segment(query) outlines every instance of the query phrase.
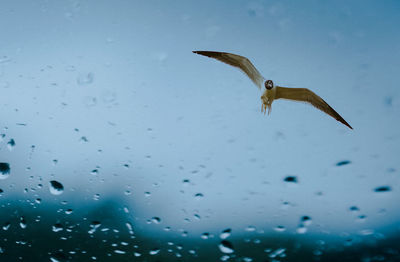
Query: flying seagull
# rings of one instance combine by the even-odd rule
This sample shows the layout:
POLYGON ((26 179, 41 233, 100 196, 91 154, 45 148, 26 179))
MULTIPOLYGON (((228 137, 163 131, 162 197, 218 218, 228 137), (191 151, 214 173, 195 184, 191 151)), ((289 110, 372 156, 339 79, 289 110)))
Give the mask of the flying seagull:
POLYGON ((265 114, 267 107, 270 115, 272 102, 276 99, 287 99, 289 100, 305 102, 310 104, 334 118, 351 129, 353 129, 341 116, 320 97, 309 89, 303 88, 294 88, 282 87, 274 84, 272 80, 266 80, 246 57, 230 53, 210 51, 192 51, 194 53, 216 59, 230 65, 238 68, 245 73, 260 90, 261 90, 264 85, 265 90, 261 98, 262 101, 261 110, 265 114))

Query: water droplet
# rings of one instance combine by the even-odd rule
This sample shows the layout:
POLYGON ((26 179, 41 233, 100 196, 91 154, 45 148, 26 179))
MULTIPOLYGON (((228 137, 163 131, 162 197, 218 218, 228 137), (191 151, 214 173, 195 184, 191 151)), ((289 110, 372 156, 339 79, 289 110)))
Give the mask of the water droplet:
POLYGON ((195 199, 199 200, 203 198, 205 196, 201 193, 197 193, 194 195, 195 199))
POLYGON ((147 191, 148 192, 143 193, 145 194, 145 197, 150 197, 151 195, 151 193, 147 191))
POLYGON ((7 144, 8 149, 11 151, 13 150, 13 149, 16 145, 15 140, 14 139, 10 139, 7 144))
POLYGON ((20 223, 19 223, 21 228, 24 229, 27 227, 27 223, 24 217, 21 217, 20 219, 20 223))
POLYGON ((279 248, 277 249, 271 253, 269 255, 270 258, 274 258, 278 256, 280 257, 284 257, 285 255, 285 253, 286 249, 284 248, 279 248))
POLYGON ((114 250, 114 253, 119 254, 126 254, 126 251, 120 250, 114 250))
POLYGON ((345 160, 341 161, 337 163, 336 162, 336 166, 342 166, 347 165, 351 163, 352 162, 348 160, 345 160))
POLYGON ((142 254, 138 252, 134 252, 134 256, 136 257, 140 257, 141 255, 142 254))
POLYGON ((156 249, 158 248, 154 249, 153 249, 149 251, 149 254, 152 255, 157 255, 160 251, 160 249, 156 249))
POLYGON ((99 171, 98 169, 94 169, 89 173, 92 175, 96 175, 100 172, 99 171))
POLYGON ((231 258, 229 257, 231 256, 225 255, 221 257, 220 260, 223 261, 227 261, 231 258))
POLYGON ((131 234, 135 233, 133 231, 133 227, 131 223, 129 222, 128 222, 125 224, 129 232, 129 234, 133 235, 131 234))
POLYGON ((161 223, 161 219, 158 217, 152 217, 151 221, 155 224, 160 224, 161 223))
POLYGON ((5 231, 9 229, 11 224, 10 222, 6 222, 3 226, 2 229, 5 231))
POLYGON ((277 232, 284 232, 286 229, 284 226, 280 225, 277 226, 273 229, 277 232))
POLYGON ((91 73, 80 74, 77 79, 77 83, 80 85, 86 85, 91 84, 94 80, 94 74, 90 72, 91 73))
POLYGON ((257 229, 253 226, 249 226, 247 227, 246 227, 245 231, 249 232, 253 232, 257 229))
POLYGON ((59 195, 63 193, 64 189, 63 185, 60 182, 53 180, 51 182, 50 180, 50 185, 49 190, 50 188, 50 193, 54 195, 59 195))
POLYGON ((351 206, 349 209, 350 211, 355 212, 359 211, 360 209, 356 206, 351 206))
POLYGON ((55 223, 52 227, 52 231, 54 232, 58 232, 63 230, 64 229, 62 225, 58 223, 56 225, 55 223))
POLYGON ((373 190, 376 192, 387 192, 391 191, 391 187, 389 186, 379 186, 381 187, 377 187, 373 190))
POLYGON ((208 232, 206 232, 202 234, 201 237, 203 239, 209 239, 210 235, 208 232))
POLYGON ((365 221, 367 218, 367 216, 365 215, 360 215, 358 216, 356 221, 359 222, 365 222, 365 221))
POLYGON ((305 226, 309 226, 312 222, 312 221, 311 217, 307 216, 303 216, 301 217, 301 221, 305 226))
POLYGON ((8 163, 0 162, 0 179, 5 179, 9 177, 10 173, 10 165, 8 163))
POLYGON ((66 213, 68 215, 73 213, 73 210, 72 209, 68 209, 65 211, 65 215, 66 213))
POLYGON ((222 240, 218 246, 221 252, 226 254, 230 254, 234 252, 234 250, 233 246, 230 242, 226 240, 222 240))
POLYGON ((6 63, 11 61, 11 58, 7 56, 1 56, 0 59, 0 64, 6 63))
POLYGON ((189 179, 185 179, 181 182, 186 186, 190 184, 190 180, 189 179))
POLYGON ((299 225, 297 229, 296 230, 297 233, 300 234, 305 234, 307 232, 307 228, 303 225, 299 225))
POLYGON ((359 231, 360 235, 366 236, 368 235, 372 235, 374 234, 374 230, 372 229, 364 229, 359 231))
POLYGON ((231 228, 226 228, 228 229, 223 230, 220 235, 219 237, 222 239, 226 239, 227 238, 231 235, 232 231, 231 228))
POLYGON ((293 183, 297 183, 298 181, 296 176, 288 176, 284 178, 285 183, 286 182, 293 183))
POLYGON ((92 228, 87 232, 90 234, 91 234, 95 233, 97 229, 101 226, 101 223, 98 221, 94 221, 90 224, 90 228, 92 228))

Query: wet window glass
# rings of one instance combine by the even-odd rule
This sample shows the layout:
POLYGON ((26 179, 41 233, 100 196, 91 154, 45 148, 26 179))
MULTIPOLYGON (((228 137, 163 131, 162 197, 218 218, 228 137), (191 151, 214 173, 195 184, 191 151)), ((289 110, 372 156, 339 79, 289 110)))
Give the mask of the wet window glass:
POLYGON ((0 261, 338 261, 400 261, 400 97, 398 75, 400 68, 400 4, 396 1, 201 1, 7 1, 2 2, 0 10, 0 229, 0 261))

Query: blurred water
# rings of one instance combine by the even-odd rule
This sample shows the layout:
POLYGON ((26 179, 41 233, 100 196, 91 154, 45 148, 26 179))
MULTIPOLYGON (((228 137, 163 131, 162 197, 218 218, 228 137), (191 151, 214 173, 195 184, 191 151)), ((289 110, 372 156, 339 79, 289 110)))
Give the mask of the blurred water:
POLYGON ((103 240, 104 256, 117 259, 170 260, 216 259, 239 261, 279 260, 306 259, 329 260, 340 254, 349 261, 359 260, 368 261, 397 259, 400 250, 397 243, 400 227, 399 199, 400 109, 397 73, 400 68, 400 35, 397 28, 400 21, 400 4, 396 1, 335 1, 232 1, 175 2, 155 1, 70 1, 61 2, 41 1, 3 1, 0 10, 0 29, 0 88, 3 99, 0 105, 0 201, 3 229, 0 239, 0 255, 7 261, 15 261, 15 255, 25 261, 94 259, 97 244, 103 240), (191 50, 214 50, 236 53, 248 57, 266 78, 284 86, 309 88, 321 96, 353 126, 351 130, 308 105, 283 101, 275 101, 271 115, 265 117, 260 111, 260 91, 238 70, 216 61, 193 54, 191 50), (124 238, 124 244, 113 246, 113 237, 124 238), (56 240, 53 247, 45 246, 45 237, 56 240), (23 255, 33 249, 39 254, 36 258, 23 255), (116 225, 113 229, 102 231, 107 223, 116 225))

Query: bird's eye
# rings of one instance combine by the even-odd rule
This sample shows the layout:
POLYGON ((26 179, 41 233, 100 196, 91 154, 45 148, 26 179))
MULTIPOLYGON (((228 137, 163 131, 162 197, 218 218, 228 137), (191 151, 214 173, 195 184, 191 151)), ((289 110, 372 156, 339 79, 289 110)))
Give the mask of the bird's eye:
POLYGON ((272 80, 267 80, 265 83, 265 84, 266 89, 270 89, 269 90, 273 88, 273 84, 272 80))

